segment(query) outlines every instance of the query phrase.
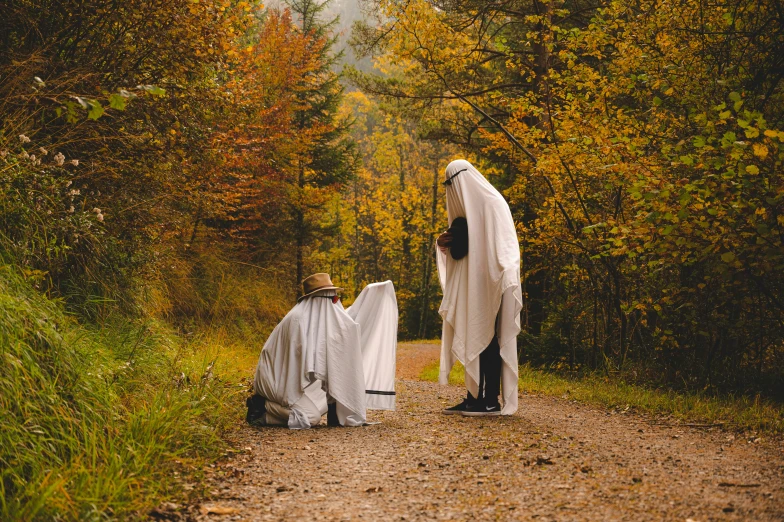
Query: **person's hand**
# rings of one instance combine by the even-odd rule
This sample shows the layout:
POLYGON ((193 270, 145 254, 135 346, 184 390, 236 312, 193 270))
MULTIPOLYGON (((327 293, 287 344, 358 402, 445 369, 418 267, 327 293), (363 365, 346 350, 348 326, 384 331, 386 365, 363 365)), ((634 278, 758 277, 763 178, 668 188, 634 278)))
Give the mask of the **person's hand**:
POLYGON ((437 239, 437 244, 441 252, 445 252, 451 246, 452 240, 452 234, 447 231, 440 235, 437 239))

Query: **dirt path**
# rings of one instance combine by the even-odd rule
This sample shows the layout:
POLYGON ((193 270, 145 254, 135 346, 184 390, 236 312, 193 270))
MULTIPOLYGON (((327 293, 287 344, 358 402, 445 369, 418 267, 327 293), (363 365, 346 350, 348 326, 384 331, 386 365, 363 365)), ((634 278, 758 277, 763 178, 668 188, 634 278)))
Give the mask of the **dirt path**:
POLYGON ((236 435, 235 446, 243 451, 212 470, 206 478, 210 498, 190 508, 189 518, 196 520, 675 520, 784 520, 784 453, 781 441, 753 441, 721 431, 655 426, 638 416, 611 413, 561 399, 523 395, 516 416, 482 419, 440 415, 440 409, 458 402, 464 392, 460 387, 446 387, 414 380, 423 366, 438 358, 438 345, 400 345, 398 359, 398 411, 372 412, 369 419, 382 424, 353 429, 318 427, 305 431, 242 428, 236 435))

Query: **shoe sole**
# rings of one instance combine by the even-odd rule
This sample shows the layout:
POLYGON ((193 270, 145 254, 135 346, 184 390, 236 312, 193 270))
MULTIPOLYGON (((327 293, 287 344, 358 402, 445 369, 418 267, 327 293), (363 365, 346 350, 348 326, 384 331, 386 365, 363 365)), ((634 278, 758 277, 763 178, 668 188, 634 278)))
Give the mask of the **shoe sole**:
POLYGON ((472 417, 493 416, 500 416, 501 412, 500 411, 492 412, 469 412, 465 411, 460 413, 464 416, 472 417))
POLYGON ((463 414, 463 412, 458 410, 442 410, 442 412, 441 413, 445 415, 458 415, 463 414))

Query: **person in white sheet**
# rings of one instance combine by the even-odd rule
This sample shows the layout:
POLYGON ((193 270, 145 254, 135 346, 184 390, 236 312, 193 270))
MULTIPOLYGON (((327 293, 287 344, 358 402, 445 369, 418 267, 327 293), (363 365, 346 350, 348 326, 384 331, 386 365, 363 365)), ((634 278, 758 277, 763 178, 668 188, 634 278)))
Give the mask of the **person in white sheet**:
POLYGON ((360 346, 360 326, 347 314, 339 300, 337 291, 341 289, 333 285, 328 274, 318 273, 303 280, 304 293, 297 304, 275 328, 263 347, 256 370, 253 386, 255 394, 247 400, 248 411, 247 422, 256 425, 282 425, 294 429, 306 429, 320 422, 322 416, 327 412, 329 425, 360 426, 366 422, 366 399, 362 352, 360 346))
POLYGON ((458 405, 443 410, 443 414, 460 414, 468 416, 513 415, 518 407, 518 381, 517 336, 520 331, 520 312, 522 308, 522 294, 520 282, 520 251, 515 225, 508 205, 500 193, 467 160, 456 160, 447 165, 445 183, 449 229, 438 237, 436 252, 439 277, 444 294, 439 313, 443 320, 439 383, 447 384, 449 372, 457 360, 465 366, 466 399, 458 405), (498 402, 501 394, 503 405, 498 402))

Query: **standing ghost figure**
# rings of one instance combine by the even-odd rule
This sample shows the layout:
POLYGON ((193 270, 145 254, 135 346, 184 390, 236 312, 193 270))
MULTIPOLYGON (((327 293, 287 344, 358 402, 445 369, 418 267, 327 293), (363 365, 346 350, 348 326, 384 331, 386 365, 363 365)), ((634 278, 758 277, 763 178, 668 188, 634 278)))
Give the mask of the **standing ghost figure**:
POLYGON ((439 311, 443 321, 441 358, 439 382, 447 385, 449 372, 457 360, 465 366, 465 381, 468 394, 462 403, 447 409, 442 413, 474 416, 514 414, 518 407, 518 377, 517 336, 521 329, 522 292, 520 282, 520 250, 515 225, 508 205, 499 192, 467 160, 455 160, 446 167, 446 190, 447 210, 450 227, 437 241, 437 263, 443 298, 439 311), (502 404, 498 400, 503 389, 502 404))

